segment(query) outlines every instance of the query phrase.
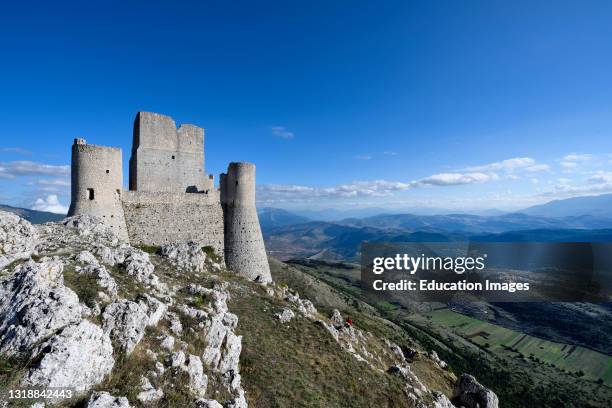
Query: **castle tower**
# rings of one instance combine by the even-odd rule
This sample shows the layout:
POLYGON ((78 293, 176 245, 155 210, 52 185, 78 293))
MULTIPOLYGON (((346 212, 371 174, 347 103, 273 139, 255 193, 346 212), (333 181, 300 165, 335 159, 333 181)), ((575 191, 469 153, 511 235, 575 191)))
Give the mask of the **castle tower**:
POLYGON ((250 163, 229 163, 227 174, 220 174, 221 201, 224 215, 225 260, 228 268, 250 279, 268 283, 272 280, 262 235, 255 204, 255 165, 250 163))
POLYGON ((133 136, 133 142, 130 163, 129 189, 135 191, 174 192, 182 193, 189 192, 204 192, 212 190, 213 186, 212 178, 206 177, 204 169, 204 129, 197 126, 186 124, 177 128, 174 120, 170 116, 149 112, 139 112, 135 118, 133 136))
POLYGON ((93 145, 88 145, 84 139, 75 139, 72 147, 71 176, 71 203, 68 216, 87 214, 101 217, 108 226, 112 228, 119 237, 126 240, 128 239, 127 231, 121 199, 123 177, 122 172, 122 153, 120 148, 116 148, 93 145))

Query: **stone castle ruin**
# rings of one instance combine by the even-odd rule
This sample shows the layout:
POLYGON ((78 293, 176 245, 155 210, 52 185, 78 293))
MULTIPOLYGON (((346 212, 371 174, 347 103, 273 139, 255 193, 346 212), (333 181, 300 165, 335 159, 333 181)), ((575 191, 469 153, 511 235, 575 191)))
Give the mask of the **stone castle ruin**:
POLYGON ((255 164, 241 162, 229 164, 227 172, 220 175, 219 188, 215 188, 213 175, 205 174, 204 129, 187 123, 177 128, 172 117, 148 112, 138 112, 134 123, 132 151, 129 163, 129 190, 123 190, 122 150, 118 148, 87 144, 84 139, 75 139, 72 149, 71 178, 71 203, 68 215, 88 214, 100 217, 121 238, 136 246, 159 246, 170 243, 194 241, 202 247, 209 246, 223 257, 228 268, 250 279, 266 282, 272 281, 255 204, 255 164))

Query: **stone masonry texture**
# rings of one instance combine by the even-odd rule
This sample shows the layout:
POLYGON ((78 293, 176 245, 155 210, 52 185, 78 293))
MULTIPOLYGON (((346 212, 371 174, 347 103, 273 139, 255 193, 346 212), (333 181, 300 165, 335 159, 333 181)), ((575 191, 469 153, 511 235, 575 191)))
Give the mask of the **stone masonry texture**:
POLYGON ((212 175, 206 176, 204 164, 204 129, 193 125, 182 125, 177 128, 173 118, 156 113, 138 112, 134 124, 132 153, 130 159, 129 190, 123 190, 122 157, 121 149, 87 144, 84 139, 76 139, 72 148, 72 197, 69 215, 89 214, 99 216, 124 239, 137 246, 159 246, 170 243, 194 241, 201 246, 210 246, 224 259, 229 269, 250 279, 265 282, 272 281, 255 204, 255 165, 248 163, 230 163, 227 174, 221 174, 219 190, 215 189, 212 175))

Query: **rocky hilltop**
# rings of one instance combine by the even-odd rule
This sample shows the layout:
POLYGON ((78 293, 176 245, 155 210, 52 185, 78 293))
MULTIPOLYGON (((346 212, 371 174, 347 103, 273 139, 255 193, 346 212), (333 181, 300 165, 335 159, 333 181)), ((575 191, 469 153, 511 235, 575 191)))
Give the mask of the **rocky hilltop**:
POLYGON ((191 243, 174 243, 159 247, 132 247, 120 239, 97 217, 82 215, 35 226, 14 214, 0 211, 0 398, 6 398, 8 389, 41 388, 70 388, 74 395, 70 400, 20 401, 0 401, 0 406, 157 407, 183 407, 234 408, 283 406, 478 407, 498 407, 497 396, 468 374, 457 378, 435 354, 394 336, 390 322, 353 322, 338 310, 303 298, 288 286, 276 283, 260 284, 228 272, 220 258, 211 249, 191 243))

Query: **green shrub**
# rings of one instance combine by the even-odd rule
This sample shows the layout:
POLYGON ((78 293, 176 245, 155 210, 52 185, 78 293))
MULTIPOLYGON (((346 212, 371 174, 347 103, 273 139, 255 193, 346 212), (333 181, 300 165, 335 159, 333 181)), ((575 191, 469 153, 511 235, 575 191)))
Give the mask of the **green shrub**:
POLYGON ((220 260, 219 254, 218 256, 212 246, 204 246, 200 249, 206 254, 207 257, 211 259, 215 262, 219 262, 220 260))
POLYGON ((97 281, 96 277, 88 274, 82 273, 81 274, 77 273, 73 267, 68 266, 63 269, 64 284, 74 291, 77 295, 80 301, 84 303, 89 307, 93 307, 98 296, 98 293, 101 289, 97 281))
POLYGON ((161 247, 157 246, 141 245, 143 246, 139 246, 138 248, 145 252, 149 253, 150 254, 156 254, 159 252, 160 248, 161 247))

